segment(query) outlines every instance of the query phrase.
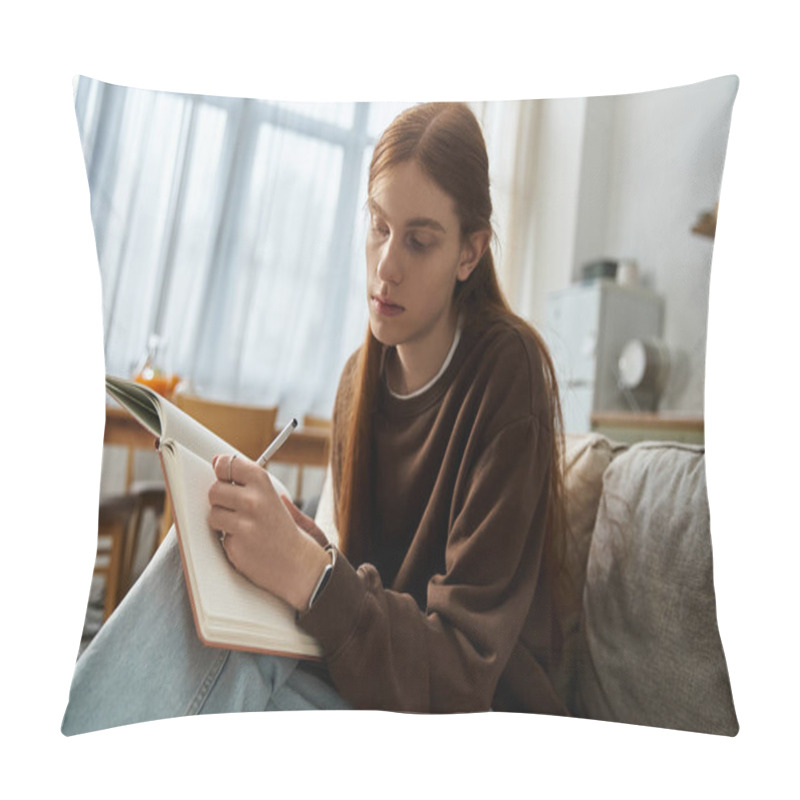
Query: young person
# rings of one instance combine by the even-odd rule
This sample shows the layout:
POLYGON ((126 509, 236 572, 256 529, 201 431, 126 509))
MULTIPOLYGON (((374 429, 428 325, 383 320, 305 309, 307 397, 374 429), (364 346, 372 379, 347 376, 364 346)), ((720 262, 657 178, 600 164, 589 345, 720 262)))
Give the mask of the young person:
POLYGON ((249 460, 221 455, 214 462, 217 480, 209 492, 209 523, 224 534, 223 545, 234 568, 295 607, 300 625, 319 640, 325 655, 323 667, 283 658, 205 648, 196 638, 173 533, 77 664, 63 730, 68 733, 190 713, 297 708, 363 708, 423 712, 509 710, 566 714, 548 676, 559 655, 558 592, 564 514, 560 466, 560 410, 553 367, 539 334, 510 311, 499 290, 490 249, 492 211, 486 148, 477 120, 465 104, 434 104, 417 106, 401 114, 384 133, 373 152, 368 185, 369 231, 366 244, 369 327, 364 343, 343 369, 334 410, 332 473, 339 544, 334 548, 313 522, 276 494, 265 472, 249 460))

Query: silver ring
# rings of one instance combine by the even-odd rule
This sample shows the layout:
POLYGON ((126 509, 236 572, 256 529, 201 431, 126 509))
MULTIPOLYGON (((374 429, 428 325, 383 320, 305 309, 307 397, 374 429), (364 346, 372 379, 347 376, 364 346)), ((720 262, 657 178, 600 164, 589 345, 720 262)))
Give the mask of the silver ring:
POLYGON ((233 479, 232 474, 233 463, 236 457, 235 453, 233 456, 232 454, 229 464, 229 478, 228 482, 230 483, 234 483, 233 479))
POLYGON ((225 545, 225 541, 227 536, 228 535, 226 531, 220 531, 219 534, 219 540, 224 550, 225 545))

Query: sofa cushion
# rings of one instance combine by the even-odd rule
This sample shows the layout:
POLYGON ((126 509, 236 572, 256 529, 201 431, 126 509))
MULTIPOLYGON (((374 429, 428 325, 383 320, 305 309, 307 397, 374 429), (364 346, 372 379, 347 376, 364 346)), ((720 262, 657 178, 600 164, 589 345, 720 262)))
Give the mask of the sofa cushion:
POLYGON ((578 630, 580 622, 583 590, 590 543, 601 497, 604 472, 616 454, 625 449, 625 445, 615 445, 600 434, 569 435, 565 435, 564 467, 564 485, 566 500, 567 524, 565 533, 565 556, 566 580, 563 588, 565 605, 560 614, 564 639, 562 663, 551 670, 551 678, 557 693, 568 708, 572 708, 574 701, 576 662, 580 653, 578 630))
POLYGON ((689 445, 648 443, 635 445, 615 459, 604 475, 604 488, 588 559, 581 635, 586 657, 579 672, 576 702, 579 714, 591 718, 735 736, 738 730, 726 662, 717 626, 704 454, 703 448, 689 445))

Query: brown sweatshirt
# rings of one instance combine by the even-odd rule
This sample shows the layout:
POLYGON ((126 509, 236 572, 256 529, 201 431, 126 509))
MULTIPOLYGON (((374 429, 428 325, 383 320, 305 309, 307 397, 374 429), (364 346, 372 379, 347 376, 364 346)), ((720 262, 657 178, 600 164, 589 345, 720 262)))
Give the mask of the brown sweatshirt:
MULTIPOLYGON (((433 386, 413 398, 396 398, 382 385, 373 427, 375 461, 369 561, 353 566, 339 552, 329 581, 312 608, 298 620, 322 644, 330 677, 340 694, 356 707, 417 712, 457 712, 493 709, 566 714, 547 677, 552 620, 547 579, 541 567, 551 431, 540 352, 533 337, 501 321, 480 332, 467 325, 449 366, 433 386)), ((352 396, 356 359, 353 355, 343 371, 334 412, 333 473, 335 498, 340 484, 346 406, 352 396)))

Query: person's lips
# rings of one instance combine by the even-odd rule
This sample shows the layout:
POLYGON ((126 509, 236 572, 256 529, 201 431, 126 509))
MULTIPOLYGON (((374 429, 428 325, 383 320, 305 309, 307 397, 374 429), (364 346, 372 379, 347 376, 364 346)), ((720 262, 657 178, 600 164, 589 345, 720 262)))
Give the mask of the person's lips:
POLYGON ((371 299, 374 310, 379 314, 383 316, 390 317, 396 316, 402 313, 405 309, 401 306, 377 295, 373 295, 371 299))

